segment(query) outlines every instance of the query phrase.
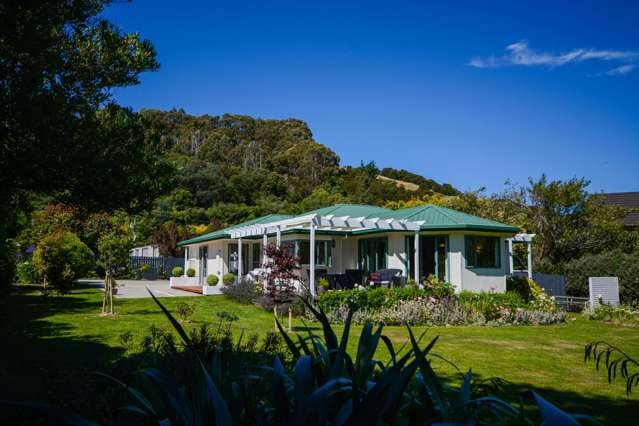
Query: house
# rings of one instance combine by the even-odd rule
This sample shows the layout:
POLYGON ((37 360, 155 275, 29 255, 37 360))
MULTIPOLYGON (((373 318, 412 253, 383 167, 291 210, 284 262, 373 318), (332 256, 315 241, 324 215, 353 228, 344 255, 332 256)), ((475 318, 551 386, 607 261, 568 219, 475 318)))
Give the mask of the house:
POLYGON ((315 293, 315 277, 322 273, 343 274, 346 270, 359 269, 367 273, 389 268, 399 269, 404 276, 419 280, 431 274, 454 285, 457 290, 504 292, 506 288, 506 277, 512 270, 512 242, 524 242, 530 244, 530 239, 517 234, 518 228, 435 205, 426 205, 398 210, 392 210, 368 205, 339 204, 303 213, 297 216, 272 214, 180 242, 179 246, 185 247, 185 269, 194 268, 201 284, 209 273, 221 278, 227 271, 241 276, 263 264, 262 247, 266 244, 287 245, 301 260, 301 268, 308 270, 311 293, 315 293))
POLYGON ((621 207, 629 210, 628 215, 624 218, 622 220, 624 227, 631 230, 635 229, 639 229, 639 192, 620 192, 618 193, 605 193, 601 194, 605 204, 617 207, 621 207))
POLYGON ((130 250, 130 256, 139 257, 160 257, 159 247, 156 245, 147 245, 136 247, 130 250))

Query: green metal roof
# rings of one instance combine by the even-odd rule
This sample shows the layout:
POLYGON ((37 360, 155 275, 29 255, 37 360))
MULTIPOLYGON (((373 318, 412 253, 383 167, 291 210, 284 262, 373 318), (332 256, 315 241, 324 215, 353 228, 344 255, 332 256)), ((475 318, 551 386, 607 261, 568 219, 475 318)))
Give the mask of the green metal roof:
POLYGON ((425 222, 421 226, 421 230, 473 230, 503 232, 514 233, 520 231, 517 227, 486 219, 451 209, 435 205, 430 204, 415 207, 391 211, 378 217, 383 218, 403 219, 411 221, 421 221, 425 222))
POLYGON ((373 217, 379 217, 380 214, 391 212, 391 210, 380 207, 360 204, 337 204, 332 206, 321 208, 303 213, 301 216, 312 214, 317 214, 323 216, 332 215, 337 216, 366 217, 364 218, 373 217))
MULTIPOLYGON (((397 210, 392 210, 375 206, 356 204, 337 204, 335 205, 306 212, 297 216, 304 216, 309 214, 359 217, 370 218, 393 219, 424 222, 421 226, 421 230, 468 230, 513 233, 519 232, 519 228, 435 205, 425 205, 397 210)), ((179 246, 221 239, 230 239, 230 231, 236 228, 250 225, 263 224, 296 217, 291 215, 275 214, 270 214, 223 229, 214 232, 201 235, 178 243, 179 246)), ((351 233, 360 234, 374 232, 390 232, 385 230, 359 230, 351 233)), ((304 232, 299 230, 289 230, 296 232, 304 232)), ((348 233, 346 230, 339 233, 348 233)))
POLYGON ((177 246, 192 244, 221 239, 226 239, 230 238, 230 231, 236 228, 244 226, 269 223, 294 217, 290 215, 278 214, 271 214, 262 216, 255 219, 243 222, 236 225, 205 234, 186 240, 179 242, 177 246))

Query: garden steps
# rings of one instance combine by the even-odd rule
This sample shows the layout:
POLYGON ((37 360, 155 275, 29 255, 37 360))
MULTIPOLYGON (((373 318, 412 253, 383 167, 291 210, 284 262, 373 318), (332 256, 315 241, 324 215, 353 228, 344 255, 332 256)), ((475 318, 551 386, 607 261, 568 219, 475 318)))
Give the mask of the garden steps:
POLYGON ((202 288, 202 286, 172 286, 171 288, 175 289, 194 293, 201 294, 203 293, 202 288))

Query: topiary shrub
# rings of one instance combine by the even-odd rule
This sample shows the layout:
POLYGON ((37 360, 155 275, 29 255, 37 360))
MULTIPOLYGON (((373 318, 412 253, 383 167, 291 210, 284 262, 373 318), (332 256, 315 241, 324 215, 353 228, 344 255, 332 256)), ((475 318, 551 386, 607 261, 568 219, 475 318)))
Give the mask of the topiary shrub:
POLYGON ((235 282, 236 276, 232 273, 229 272, 224 274, 222 280, 225 285, 233 284, 235 282))
POLYGON ((187 276, 190 277, 194 277, 196 273, 195 269, 191 268, 188 268, 186 272, 187 276))
POLYGON ((177 266, 172 269, 171 273, 173 277, 181 277, 183 274, 183 268, 178 266, 177 266))
POLYGON ((32 261, 36 271, 43 279, 45 290, 50 286, 61 293, 68 292, 71 288, 74 280, 86 274, 94 267, 95 263, 93 252, 73 233, 68 231, 58 231, 45 236, 39 243, 34 253, 32 261))
POLYGON ((218 284, 219 280, 218 276, 216 275, 208 275, 206 281, 207 281, 207 285, 211 286, 215 286, 218 284))

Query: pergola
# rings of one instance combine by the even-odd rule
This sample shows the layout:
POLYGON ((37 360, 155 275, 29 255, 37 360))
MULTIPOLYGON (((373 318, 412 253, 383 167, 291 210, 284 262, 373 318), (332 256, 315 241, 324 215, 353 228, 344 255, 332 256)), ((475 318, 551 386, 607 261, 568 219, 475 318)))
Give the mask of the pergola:
MULTIPOLYGON (((242 265, 242 237, 248 237, 263 236, 263 244, 266 248, 268 235, 276 234, 276 244, 279 248, 281 241, 281 233, 287 230, 308 231, 310 235, 309 242, 311 249, 309 255, 310 270, 309 275, 309 284, 311 295, 316 296, 315 281, 315 233, 319 230, 342 231, 346 232, 368 230, 387 230, 413 232, 418 235, 424 221, 411 221, 388 218, 340 216, 330 215, 309 214, 307 215, 261 224, 248 225, 230 230, 230 237, 238 241, 238 277, 243 276, 242 265)), ((415 238, 415 280, 419 282, 419 238, 415 238)))
POLYGON ((528 234, 520 233, 511 238, 508 239, 509 261, 509 269, 512 274, 514 271, 513 248, 513 243, 518 243, 527 245, 527 274, 528 278, 532 279, 532 241, 536 234, 528 234))

